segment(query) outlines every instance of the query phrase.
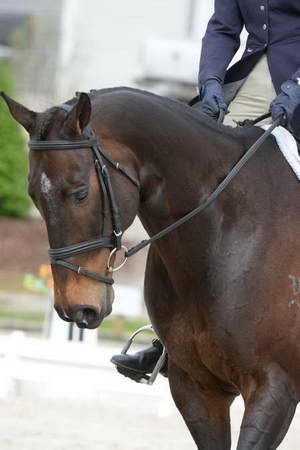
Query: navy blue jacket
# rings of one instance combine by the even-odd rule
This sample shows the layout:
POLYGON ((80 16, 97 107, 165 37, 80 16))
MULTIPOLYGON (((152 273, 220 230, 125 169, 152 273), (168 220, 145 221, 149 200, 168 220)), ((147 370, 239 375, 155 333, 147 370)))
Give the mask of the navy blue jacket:
POLYGON ((199 80, 199 87, 209 78, 216 78, 222 82, 229 83, 243 79, 249 74, 262 54, 266 52, 271 75, 275 89, 278 93, 283 82, 292 77, 300 77, 300 0, 215 0, 215 12, 208 25, 203 41, 200 63, 199 80), (238 49, 240 44, 240 35, 244 24, 249 34, 246 49, 241 60, 227 71, 227 67, 238 49))

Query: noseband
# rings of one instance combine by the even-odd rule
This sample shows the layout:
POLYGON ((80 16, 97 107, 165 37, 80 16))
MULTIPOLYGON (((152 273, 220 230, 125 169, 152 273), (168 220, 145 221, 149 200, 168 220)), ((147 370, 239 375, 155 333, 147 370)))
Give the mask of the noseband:
MULTIPOLYGON (((84 130, 85 139, 81 140, 74 140, 66 141, 62 140, 44 141, 30 140, 28 144, 30 149, 35 151, 75 150, 91 148, 94 154, 94 159, 95 167, 99 182, 103 192, 104 200, 104 206, 103 213, 104 219, 109 211, 110 214, 113 232, 111 236, 103 236, 96 240, 83 242, 60 248, 50 248, 48 252, 51 259, 51 264, 66 268, 79 274, 109 285, 114 283, 113 278, 106 276, 93 273, 78 266, 70 263, 65 260, 74 256, 101 248, 109 248, 111 251, 107 265, 108 272, 112 272, 121 268, 125 264, 127 249, 122 244, 122 239, 123 231, 121 218, 112 185, 110 174, 104 161, 105 160, 117 170, 127 177, 135 186, 140 187, 139 181, 126 170, 122 165, 115 161, 103 151, 95 135, 91 126, 87 125, 84 130), (113 268, 111 264, 112 257, 122 248, 125 252, 125 258, 123 262, 119 267, 113 268)), ((72 109, 72 105, 63 104, 59 107, 68 112, 72 109)))

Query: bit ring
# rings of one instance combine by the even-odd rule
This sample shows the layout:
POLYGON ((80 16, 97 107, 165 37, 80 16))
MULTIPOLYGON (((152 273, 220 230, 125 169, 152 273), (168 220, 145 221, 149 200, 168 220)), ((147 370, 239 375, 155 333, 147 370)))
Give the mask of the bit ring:
POLYGON ((128 250, 125 246, 122 245, 120 250, 124 250, 124 259, 120 265, 116 267, 112 267, 111 264, 111 260, 114 255, 119 251, 117 248, 114 248, 110 253, 107 263, 107 267, 108 271, 112 273, 117 271, 121 269, 126 263, 128 258, 127 259, 126 254, 128 250))

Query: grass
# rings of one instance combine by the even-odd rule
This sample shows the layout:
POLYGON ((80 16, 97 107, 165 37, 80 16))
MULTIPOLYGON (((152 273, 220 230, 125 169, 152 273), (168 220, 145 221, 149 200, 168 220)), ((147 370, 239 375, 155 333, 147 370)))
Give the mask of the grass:
MULTIPOLYGON (((2 291, 24 292, 25 292, 24 287, 24 274, 21 274, 17 272, 12 272, 0 271, 0 287, 2 291)), ((34 291, 32 294, 35 295, 34 291)))
POLYGON ((42 324, 44 320, 45 316, 45 314, 44 313, 40 311, 20 310, 17 309, 13 310, 6 308, 0 308, 0 319, 10 319, 14 321, 16 320, 25 321, 36 322, 42 324))
POLYGON ((105 321, 101 324, 100 331, 104 332, 111 332, 116 329, 116 325, 119 329, 119 327, 123 329, 124 333, 128 334, 132 334, 139 328, 150 323, 147 321, 143 319, 132 319, 126 318, 122 319, 122 323, 120 324, 119 318, 115 317, 109 317, 104 320, 105 321))
MULTIPOLYGON (((42 328, 45 318, 45 314, 41 311, 37 311, 18 309, 11 309, 7 307, 0 306, 0 321, 9 327, 10 323, 14 327, 19 326, 20 329, 25 328, 30 324, 42 328)), ((144 319, 126 318, 113 316, 105 319, 98 331, 103 335, 111 337, 119 337, 121 338, 132 334, 139 328, 150 323, 144 319)))
MULTIPOLYGON (((29 305, 29 309, 20 308, 16 305, 11 305, 9 301, 8 301, 3 304, 0 304, 0 326, 3 325, 7 328, 14 328, 25 329, 33 327, 41 330, 45 319, 45 312, 35 310, 29 305)), ((142 318, 130 318, 114 316, 109 316, 104 320, 99 329, 100 335, 110 338, 110 337, 123 339, 132 334, 138 329, 150 322, 146 319, 142 318)), ((1 290, 10 292, 11 291, 24 293, 23 278, 19 274, 11 273, 7 274, 0 271, 0 282, 1 290)))

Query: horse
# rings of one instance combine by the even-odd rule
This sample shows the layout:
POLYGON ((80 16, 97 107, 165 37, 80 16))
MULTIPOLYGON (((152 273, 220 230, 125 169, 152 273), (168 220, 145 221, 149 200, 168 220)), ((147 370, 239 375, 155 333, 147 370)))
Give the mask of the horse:
MULTIPOLYGON (((149 317, 168 354, 168 377, 172 396, 199 450, 227 450, 231 448, 230 407, 236 395, 242 395, 245 406, 237 450, 257 450, 276 449, 284 438, 294 415, 300 392, 300 243, 299 220, 300 199, 298 182, 278 148, 274 138, 270 136, 261 148, 217 199, 199 215, 151 245, 146 266, 144 292, 149 317)), ((259 127, 233 129, 216 123, 199 111, 179 102, 139 90, 127 88, 112 88, 80 94, 64 104, 39 113, 30 110, 2 93, 12 115, 28 132, 31 140, 29 156, 29 194, 46 222, 52 254, 55 308, 63 320, 76 322, 79 327, 96 328, 111 311, 113 299, 112 274, 107 261, 120 246, 120 235, 138 216, 150 236, 179 219, 206 199, 246 151, 263 133, 259 127), (99 155, 93 151, 97 141, 108 158, 99 168, 99 155), (90 245, 89 251, 80 251, 90 245)))

